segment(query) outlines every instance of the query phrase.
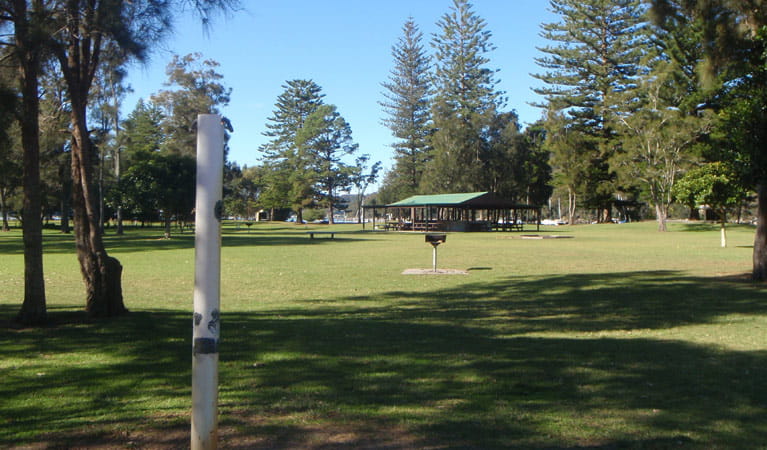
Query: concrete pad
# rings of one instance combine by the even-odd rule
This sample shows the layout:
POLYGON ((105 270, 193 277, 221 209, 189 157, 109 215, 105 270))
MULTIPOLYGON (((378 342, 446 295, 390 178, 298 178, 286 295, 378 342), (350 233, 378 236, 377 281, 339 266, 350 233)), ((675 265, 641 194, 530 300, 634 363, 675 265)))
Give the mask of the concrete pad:
POLYGON ((401 273, 404 275, 468 275, 468 271, 459 269, 438 269, 435 271, 432 269, 424 269, 414 268, 412 269, 406 269, 401 273))

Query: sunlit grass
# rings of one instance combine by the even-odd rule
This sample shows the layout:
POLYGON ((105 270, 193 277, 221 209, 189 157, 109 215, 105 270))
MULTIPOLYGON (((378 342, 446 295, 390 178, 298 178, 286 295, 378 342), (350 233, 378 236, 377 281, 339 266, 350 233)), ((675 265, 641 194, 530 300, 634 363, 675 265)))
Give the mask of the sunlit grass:
MULTIPOLYGON (((540 234, 572 236, 568 239, 525 240, 517 233, 451 233, 439 250, 439 267, 469 270, 466 276, 405 276, 403 269, 430 267, 432 251, 421 234, 362 233, 359 226, 336 225, 337 237, 308 239, 305 230, 319 227, 261 223, 249 229, 226 227, 223 238, 220 408, 223 446, 288 448, 330 445, 354 447, 573 447, 577 446, 735 448, 759 446, 767 433, 767 391, 761 383, 767 373, 767 290, 746 280, 751 260, 753 227, 730 227, 728 248, 720 248, 716 225, 674 223, 669 233, 657 233, 653 223, 545 228, 540 234)), ((123 318, 94 322, 83 315, 82 285, 71 237, 47 231, 45 269, 51 326, 24 330, 10 325, 23 294, 21 242, 17 231, 0 235, 0 308, 2 356, 0 360, 0 447, 27 442, 53 446, 185 447, 188 442, 194 240, 190 232, 164 241, 160 229, 107 237, 108 249, 124 265, 123 284, 126 305, 133 313, 123 318)))

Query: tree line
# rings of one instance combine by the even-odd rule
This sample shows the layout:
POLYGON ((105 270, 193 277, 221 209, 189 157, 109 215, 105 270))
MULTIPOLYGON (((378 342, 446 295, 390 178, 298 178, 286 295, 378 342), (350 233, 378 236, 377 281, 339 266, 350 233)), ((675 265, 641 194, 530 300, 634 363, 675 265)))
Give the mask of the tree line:
MULTIPOLYGON (((173 1, 139 0, 128 2, 100 1, 15 0, 0 2, 0 59, 3 63, 0 79, 5 102, 2 103, 2 124, 7 126, 0 135, 2 168, 14 167, 21 172, 24 261, 24 298, 17 320, 29 324, 46 322, 47 314, 42 251, 42 226, 43 184, 41 174, 41 158, 60 158, 68 161, 66 168, 60 168, 57 174, 69 187, 78 262, 85 285, 85 309, 91 316, 113 316, 126 313, 122 293, 120 261, 108 254, 103 242, 99 208, 99 138, 91 119, 98 84, 109 85, 129 61, 144 59, 150 50, 149 45, 160 41, 170 32, 173 15, 176 11, 192 8, 207 23, 215 13, 236 7, 236 0, 183 0, 173 1), (15 132, 20 145, 13 145, 15 132)), ((11 187, 4 184, 3 205, 11 187)))
POLYGON ((391 130, 393 138, 394 166, 386 174, 378 194, 378 201, 389 203, 411 195, 462 192, 493 191, 509 199, 522 203, 544 204, 551 195, 551 170, 543 143, 543 130, 539 123, 522 130, 516 111, 505 110, 507 101, 505 93, 497 89, 497 69, 491 68, 489 56, 495 48, 491 41, 492 34, 486 28, 486 22, 474 12, 472 4, 465 0, 454 0, 449 12, 445 13, 437 23, 438 32, 432 36, 429 53, 422 33, 412 17, 405 22, 402 35, 392 49, 394 64, 387 81, 382 84, 384 100, 380 103, 386 115, 382 123, 391 130))
POLYGON ((703 2, 680 0, 550 0, 550 6, 560 19, 556 22, 542 25, 542 35, 550 43, 540 49, 543 55, 536 60, 543 72, 536 75, 545 85, 536 91, 543 97, 545 148, 549 149, 557 187, 567 192, 572 217, 576 203, 600 212, 599 219, 608 221, 615 198, 647 202, 653 207, 660 231, 665 231, 670 207, 674 201, 691 208, 704 204, 719 212, 724 227, 727 210, 745 204, 756 192, 758 225, 755 239, 753 278, 761 280, 767 278, 767 184, 765 158, 765 120, 767 11, 760 1, 722 0, 703 2))
MULTIPOLYGON (((598 220, 610 220, 616 200, 650 203, 662 231, 672 202, 694 206, 705 202, 723 213, 756 192, 759 217, 754 248, 754 279, 767 278, 767 163, 764 150, 767 14, 758 0, 550 0, 550 7, 559 20, 540 26, 547 43, 538 57, 542 118, 523 129, 498 84, 499 71, 491 66, 492 34, 468 0, 454 0, 428 43, 412 18, 404 22, 400 39, 392 46, 393 67, 383 86, 383 125, 392 130, 394 165, 384 176, 377 197, 382 204, 418 193, 493 191, 521 203, 544 204, 555 191, 566 195, 570 221, 579 209, 596 211, 598 220)), ((86 289, 86 310, 94 316, 126 313, 120 285, 121 264, 107 253, 102 241, 104 220, 113 217, 119 233, 123 219, 163 221, 169 234, 172 220, 187 221, 192 211, 194 135, 189 128, 197 113, 219 113, 232 93, 223 83, 215 62, 198 55, 176 56, 168 67, 169 88, 140 103, 126 119, 119 118, 120 104, 129 88, 123 84, 126 63, 146 57, 151 44, 169 33, 174 8, 191 5, 207 21, 212 14, 236 6, 233 0, 202 0, 111 2, 0 1, 2 68, 0 72, 0 204, 5 227, 9 209, 22 213, 25 260, 25 292, 19 319, 27 324, 46 320, 42 257, 42 218, 45 209, 61 211, 62 227, 68 231, 70 209, 78 256, 86 289)), ((306 209, 325 208, 331 222, 345 192, 355 189, 358 204, 382 168, 357 147, 349 125, 335 105, 325 102, 321 87, 310 79, 287 80, 266 125, 268 142, 259 148, 262 164, 252 168, 226 163, 225 202, 230 214, 251 218, 257 209, 296 211, 299 223, 306 209)))
POLYGON ((546 41, 535 61, 542 71, 532 75, 543 83, 534 91, 541 96, 542 118, 521 131, 515 111, 505 111, 504 93, 497 90, 497 70, 490 67, 491 34, 468 0, 454 0, 450 11, 440 18, 428 52, 422 34, 412 18, 405 22, 402 36, 393 48, 394 66, 384 88, 384 124, 392 130, 395 164, 385 176, 378 196, 384 204, 418 192, 426 194, 466 191, 494 191, 513 200, 542 205, 554 194, 565 198, 567 220, 573 224, 579 211, 591 211, 598 222, 610 221, 616 205, 651 205, 660 231, 665 231, 670 208, 675 202, 692 209, 704 204, 717 211, 724 225, 728 211, 758 199, 753 278, 767 279, 767 152, 765 148, 767 89, 767 9, 757 0, 549 0, 549 6, 557 20, 541 25, 541 35, 546 41))

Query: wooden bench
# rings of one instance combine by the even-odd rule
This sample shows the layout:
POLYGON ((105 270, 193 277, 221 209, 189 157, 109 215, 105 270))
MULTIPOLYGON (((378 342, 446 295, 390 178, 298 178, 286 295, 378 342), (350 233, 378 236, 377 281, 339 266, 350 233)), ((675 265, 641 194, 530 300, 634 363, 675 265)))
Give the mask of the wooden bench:
POLYGON ((310 238, 310 239, 314 239, 314 235, 329 235, 330 239, 334 239, 335 232, 331 231, 307 231, 306 234, 308 234, 310 238))

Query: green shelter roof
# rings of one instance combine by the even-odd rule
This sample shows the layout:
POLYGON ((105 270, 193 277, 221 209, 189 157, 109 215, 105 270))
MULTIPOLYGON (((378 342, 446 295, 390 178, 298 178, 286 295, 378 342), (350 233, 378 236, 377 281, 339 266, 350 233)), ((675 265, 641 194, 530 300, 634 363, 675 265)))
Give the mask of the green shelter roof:
POLYGON ((474 193, 461 193, 430 195, 420 195, 412 196, 397 202, 387 205, 390 207, 409 207, 432 206, 461 206, 488 194, 488 192, 476 192, 474 193))
POLYGON ((485 209, 528 209, 533 210, 540 209, 539 206, 515 203, 507 199, 503 198, 492 192, 475 192, 471 193, 459 193, 432 195, 416 195, 391 204, 385 205, 385 207, 404 208, 419 208, 434 207, 453 208, 472 209, 476 210, 485 209))

